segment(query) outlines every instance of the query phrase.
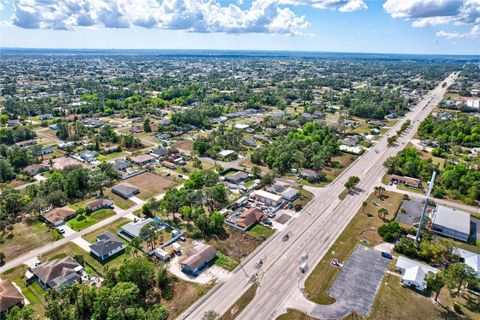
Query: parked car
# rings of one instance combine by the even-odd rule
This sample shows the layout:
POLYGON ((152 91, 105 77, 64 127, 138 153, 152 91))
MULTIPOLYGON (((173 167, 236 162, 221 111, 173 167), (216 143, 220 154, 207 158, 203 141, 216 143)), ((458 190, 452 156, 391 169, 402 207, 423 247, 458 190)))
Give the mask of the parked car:
POLYGON ((388 259, 393 259, 393 257, 390 253, 386 252, 382 252, 381 254, 383 258, 384 257, 388 259))

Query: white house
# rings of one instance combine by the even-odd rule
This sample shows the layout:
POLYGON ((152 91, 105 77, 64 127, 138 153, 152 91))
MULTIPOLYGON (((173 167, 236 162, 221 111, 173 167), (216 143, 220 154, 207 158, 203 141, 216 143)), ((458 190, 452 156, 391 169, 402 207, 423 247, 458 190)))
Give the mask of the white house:
POLYGON ((409 287, 413 287, 418 290, 422 291, 426 290, 427 286, 425 280, 427 273, 430 272, 437 273, 438 269, 429 266, 420 262, 413 260, 400 256, 397 261, 396 268, 403 276, 401 280, 404 286, 409 287))
POLYGON ((458 248, 455 248, 454 253, 460 256, 460 260, 467 265, 471 267, 475 270, 477 279, 480 279, 480 254, 475 253, 470 251, 458 248))

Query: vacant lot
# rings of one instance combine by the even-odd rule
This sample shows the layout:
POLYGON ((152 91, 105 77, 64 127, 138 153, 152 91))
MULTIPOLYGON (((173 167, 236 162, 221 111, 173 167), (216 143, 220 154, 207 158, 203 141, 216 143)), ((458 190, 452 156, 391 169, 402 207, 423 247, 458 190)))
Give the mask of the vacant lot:
POLYGON ((193 149, 193 141, 191 140, 182 140, 174 143, 174 146, 179 149, 191 152, 193 149))
POLYGON ((257 224, 255 225, 246 232, 250 235, 261 240, 265 240, 266 239, 275 233, 275 230, 267 227, 257 224))
POLYGON ((338 162, 342 165, 341 166, 340 168, 335 168, 328 166, 326 168, 322 169, 322 172, 327 176, 329 181, 332 181, 352 163, 358 156, 346 153, 340 153, 342 154, 332 157, 332 162, 338 162))
POLYGON ((256 248, 262 241, 258 238, 252 236, 246 233, 241 232, 235 229, 226 226, 224 234, 218 237, 211 237, 207 242, 226 255, 238 261, 242 258, 246 256, 256 248))
POLYGON ((94 212, 90 215, 83 214, 81 215, 77 215, 75 218, 68 221, 67 225, 73 229, 73 230, 78 231, 82 230, 91 226, 98 222, 115 215, 114 211, 110 209, 101 209, 94 212))
POLYGON ((175 186, 176 184, 175 182, 163 176, 151 172, 147 172, 128 179, 124 181, 142 189, 138 197, 144 200, 151 198, 151 197, 164 192, 167 189, 175 186))
POLYGON ((169 319, 174 319, 184 311, 202 296, 207 293, 210 288, 214 285, 200 285, 196 283, 189 282, 177 279, 177 280, 173 285, 173 293, 174 291, 173 299, 169 300, 162 299, 161 303, 166 307, 169 313, 169 319))
POLYGON ((367 240, 369 245, 375 245, 383 242, 377 232, 378 227, 385 222, 378 217, 378 210, 383 207, 388 210, 387 220, 392 220, 400 206, 403 196, 400 194, 386 191, 383 197, 379 198, 372 193, 367 200, 368 204, 365 209, 361 209, 352 220, 318 265, 314 269, 305 282, 305 290, 309 298, 313 301, 322 304, 332 304, 335 300, 328 295, 328 291, 340 271, 339 267, 334 267, 331 263, 332 258, 336 258, 341 262, 345 262, 352 252, 356 244, 363 240, 367 240), (372 200, 376 200, 376 205, 372 205, 372 200))
POLYGON ((57 170, 61 170, 69 166, 82 165, 82 162, 79 161, 73 158, 67 156, 63 156, 61 157, 60 157, 52 159, 53 164, 53 168, 57 170))
POLYGON ((12 232, 6 234, 1 238, 0 249, 1 252, 5 253, 6 257, 6 261, 10 260, 45 244, 49 243, 61 237, 56 230, 50 230, 46 224, 41 222, 37 222, 31 225, 24 223, 20 223, 14 224, 12 232))

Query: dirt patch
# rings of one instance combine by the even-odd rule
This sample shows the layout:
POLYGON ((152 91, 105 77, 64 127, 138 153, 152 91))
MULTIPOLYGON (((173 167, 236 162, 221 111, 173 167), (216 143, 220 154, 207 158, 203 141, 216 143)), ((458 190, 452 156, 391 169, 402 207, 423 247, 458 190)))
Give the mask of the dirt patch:
POLYGON ((287 222, 291 219, 291 216, 286 214, 284 214, 282 215, 275 220, 277 222, 281 224, 285 224, 287 222))
POLYGON ((232 258, 239 261, 244 257, 251 253, 257 246, 261 244, 262 240, 254 237, 242 232, 229 227, 225 227, 225 233, 218 237, 214 237, 210 238, 207 242, 213 246, 219 251, 232 258))
POLYGON ((129 183, 143 190, 147 190, 155 194, 158 194, 163 192, 167 189, 175 186, 177 184, 175 182, 167 178, 152 172, 147 172, 125 180, 125 182, 129 183))
POLYGON ((177 141, 174 145, 175 147, 179 149, 184 150, 191 152, 193 149, 193 141, 191 140, 180 140, 182 141, 177 141))
POLYGON ((52 160, 53 164, 53 168, 57 170, 62 170, 67 167, 70 166, 75 166, 82 165, 82 162, 79 161, 73 158, 63 156, 65 157, 61 157, 53 159, 52 160))

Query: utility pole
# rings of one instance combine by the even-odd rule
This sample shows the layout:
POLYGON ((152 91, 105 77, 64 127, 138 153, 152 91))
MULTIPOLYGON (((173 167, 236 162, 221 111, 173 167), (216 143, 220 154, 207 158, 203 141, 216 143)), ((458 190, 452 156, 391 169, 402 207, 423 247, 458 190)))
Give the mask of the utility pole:
POLYGON ((416 234, 415 243, 416 244, 420 241, 421 231, 423 227, 424 219, 428 207, 428 203, 430 196, 431 192, 433 188, 435 178, 436 174, 436 170, 435 172, 434 170, 429 184, 429 188, 426 197, 424 207, 419 224, 418 229, 416 234))

